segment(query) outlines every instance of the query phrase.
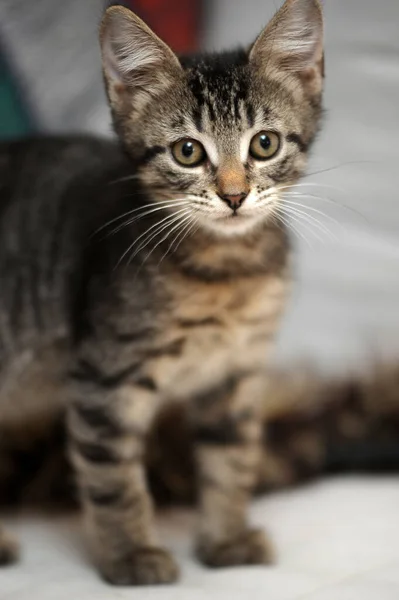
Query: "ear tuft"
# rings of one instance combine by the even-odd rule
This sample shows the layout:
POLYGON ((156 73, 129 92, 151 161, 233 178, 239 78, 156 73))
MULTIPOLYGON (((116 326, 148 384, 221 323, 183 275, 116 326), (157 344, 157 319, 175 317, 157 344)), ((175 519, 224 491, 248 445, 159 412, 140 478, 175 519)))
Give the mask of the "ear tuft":
POLYGON ((103 68, 111 103, 115 103, 117 96, 128 91, 133 97, 135 92, 140 91, 153 96, 168 83, 176 72, 181 69, 180 64, 176 56, 168 46, 159 38, 150 29, 142 20, 129 10, 121 6, 113 6, 108 9, 103 18, 100 31, 100 39, 103 63, 103 68))
POLYGON ((250 59, 257 62, 264 61, 272 61, 284 70, 300 74, 315 68, 321 70, 323 58, 323 23, 322 8, 319 0, 287 0, 255 42, 250 52, 250 59))

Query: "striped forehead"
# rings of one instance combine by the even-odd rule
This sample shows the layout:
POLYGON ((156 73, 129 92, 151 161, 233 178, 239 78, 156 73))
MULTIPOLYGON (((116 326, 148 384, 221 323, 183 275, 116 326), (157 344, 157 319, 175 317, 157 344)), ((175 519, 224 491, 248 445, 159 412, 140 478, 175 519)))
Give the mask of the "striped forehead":
POLYGON ((194 99, 192 118, 199 132, 202 132, 207 123, 214 129, 226 129, 231 131, 233 124, 239 129, 246 128, 252 124, 247 122, 250 116, 246 106, 248 94, 247 56, 243 50, 219 55, 204 56, 200 61, 189 69, 188 76, 188 83, 194 99))

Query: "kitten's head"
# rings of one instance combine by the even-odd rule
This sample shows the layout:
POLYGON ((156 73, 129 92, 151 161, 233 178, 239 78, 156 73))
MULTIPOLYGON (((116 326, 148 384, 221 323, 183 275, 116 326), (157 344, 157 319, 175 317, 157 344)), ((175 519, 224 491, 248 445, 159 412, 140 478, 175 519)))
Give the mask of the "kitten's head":
POLYGON ((318 128, 320 118, 323 80, 323 22, 319 0, 288 0, 249 49, 180 59, 133 13, 122 7, 112 7, 105 13, 101 31, 103 63, 106 85, 115 125, 119 137, 136 164, 141 182, 150 192, 154 202, 171 200, 164 208, 218 235, 245 235, 272 217, 278 206, 282 192, 299 178, 305 169, 308 150, 318 128))

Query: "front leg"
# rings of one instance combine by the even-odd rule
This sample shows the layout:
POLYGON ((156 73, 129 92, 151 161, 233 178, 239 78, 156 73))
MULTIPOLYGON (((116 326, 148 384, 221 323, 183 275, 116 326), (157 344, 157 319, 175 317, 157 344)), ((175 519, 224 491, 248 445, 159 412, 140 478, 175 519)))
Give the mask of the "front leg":
POLYGON ((115 380, 97 377, 86 367, 75 373, 73 400, 69 408, 69 429, 72 459, 77 473, 83 509, 89 533, 94 558, 104 579, 115 585, 148 585, 170 583, 177 579, 178 569, 170 554, 158 546, 153 527, 153 512, 151 499, 148 493, 143 463, 145 438, 157 406, 157 398, 152 381, 145 378, 129 384, 125 382, 121 385, 115 380))
POLYGON ((266 564, 272 562, 273 554, 263 531, 249 528, 247 520, 247 511, 248 503, 256 483, 261 449, 261 434, 262 424, 259 415, 259 409, 263 383, 257 378, 250 376, 237 376, 197 400, 194 407, 194 422, 195 448, 198 465, 200 505, 200 515, 199 534, 197 544, 197 555, 204 564, 215 567, 223 567, 246 564, 266 564))

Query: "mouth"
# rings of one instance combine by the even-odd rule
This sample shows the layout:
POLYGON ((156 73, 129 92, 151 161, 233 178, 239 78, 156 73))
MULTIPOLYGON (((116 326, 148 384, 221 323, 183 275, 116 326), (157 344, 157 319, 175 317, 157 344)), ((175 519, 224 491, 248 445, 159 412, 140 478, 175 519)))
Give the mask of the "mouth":
POLYGON ((257 223, 262 220, 259 215, 253 214, 245 214, 238 212, 233 212, 229 215, 222 216, 217 219, 217 223, 222 227, 233 229, 240 229, 249 227, 257 223))
POLYGON ((231 214, 219 217, 217 220, 220 222, 229 223, 229 224, 233 223, 237 223, 239 221, 246 221, 253 220, 255 216, 251 215, 245 215, 239 212, 234 211, 231 214))
POLYGON ((245 235, 251 232, 259 222, 259 216, 240 214, 240 212, 233 212, 229 215, 219 216, 218 218, 212 221, 208 222, 208 227, 210 226, 211 230, 222 235, 245 235))

